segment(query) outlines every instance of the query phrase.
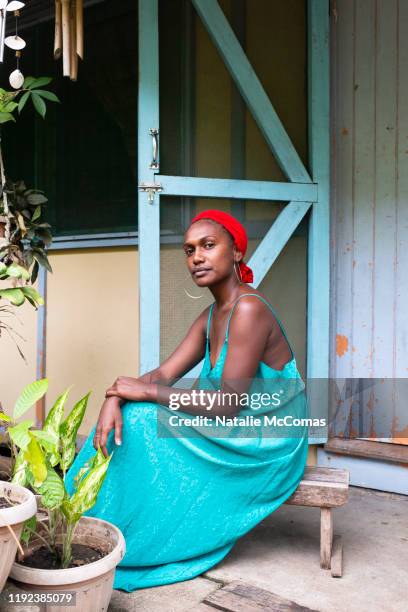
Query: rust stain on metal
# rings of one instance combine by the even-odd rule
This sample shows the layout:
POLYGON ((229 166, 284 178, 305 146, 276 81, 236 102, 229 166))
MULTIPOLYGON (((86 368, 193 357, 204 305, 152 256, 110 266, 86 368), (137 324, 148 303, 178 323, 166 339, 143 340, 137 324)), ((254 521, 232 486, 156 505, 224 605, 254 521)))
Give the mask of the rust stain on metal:
POLYGON ((397 443, 405 445, 408 445, 408 425, 400 429, 399 420, 398 416, 394 415, 391 426, 391 432, 393 440, 397 443))
POLYGON ((372 411, 374 407, 375 398, 373 392, 371 392, 369 398, 368 402, 367 402, 366 406, 369 411, 372 411))
POLYGON ((336 352, 337 356, 342 357, 348 350, 348 340, 347 336, 346 336, 338 334, 336 336, 336 352))
POLYGON ((341 133, 343 136, 347 136, 349 134, 349 130, 348 129, 344 127, 343 129, 342 127, 341 133))
POLYGON ((370 423, 370 433, 369 437, 372 438, 376 438, 377 436, 374 424, 374 418, 373 414, 371 414, 370 423))

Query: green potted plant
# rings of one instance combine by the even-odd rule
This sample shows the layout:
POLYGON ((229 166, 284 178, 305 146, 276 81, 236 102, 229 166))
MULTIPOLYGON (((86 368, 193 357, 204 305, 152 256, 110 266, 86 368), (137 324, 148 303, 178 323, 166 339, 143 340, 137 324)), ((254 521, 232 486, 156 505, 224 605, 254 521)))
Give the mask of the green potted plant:
MULTIPOLYGON (((99 595, 98 609, 107 609, 112 591, 115 569, 125 553, 125 541, 119 529, 109 522, 82 515, 94 505, 106 474, 112 454, 105 458, 100 448, 89 463, 80 470, 76 478, 76 489, 70 496, 65 488, 64 477, 75 457, 77 432, 85 414, 89 393, 78 401, 65 419, 64 412, 69 390, 65 391, 56 401, 49 412, 42 428, 33 430, 33 420, 15 423, 48 389, 47 378, 31 383, 22 393, 14 408, 13 419, 4 413, 0 414, 12 445, 13 473, 12 483, 30 487, 37 496, 38 506, 46 512, 46 520, 39 520, 38 514, 27 521, 21 537, 24 545, 11 569, 10 577, 26 590, 48 592, 75 591, 77 607, 90 612, 95 610, 94 588, 99 595)), ((66 611, 72 609, 68 601, 66 611)))
POLYGON ((27 301, 35 308, 42 304, 42 300, 32 286, 36 280, 40 265, 52 272, 46 252, 47 247, 52 243, 51 226, 42 219, 43 210, 48 200, 42 191, 35 189, 28 189, 23 181, 12 182, 7 176, 4 165, 1 141, 1 132, 4 124, 16 121, 16 112, 21 113, 30 99, 35 109, 44 119, 46 112, 46 101, 59 102, 55 94, 43 88, 53 80, 48 77, 35 78, 30 76, 25 79, 22 88, 9 92, 0 87, 0 265, 0 281, 9 281, 7 284, 0 282, 0 332, 7 331, 13 339, 21 356, 25 358, 14 336, 19 336, 10 325, 6 324, 4 314, 14 314, 14 309, 22 305, 27 301), (32 289, 26 292, 22 287, 32 289))

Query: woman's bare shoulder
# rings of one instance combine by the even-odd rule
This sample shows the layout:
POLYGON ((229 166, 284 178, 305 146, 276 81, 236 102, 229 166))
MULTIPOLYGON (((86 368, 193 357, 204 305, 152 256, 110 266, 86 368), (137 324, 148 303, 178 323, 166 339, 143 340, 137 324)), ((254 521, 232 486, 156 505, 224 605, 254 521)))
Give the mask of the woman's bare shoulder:
POLYGON ((253 322, 260 322, 260 320, 267 321, 272 327, 276 327, 277 323, 270 301, 265 295, 258 291, 254 290, 250 295, 242 294, 235 306, 236 313, 241 320, 246 319, 253 322))

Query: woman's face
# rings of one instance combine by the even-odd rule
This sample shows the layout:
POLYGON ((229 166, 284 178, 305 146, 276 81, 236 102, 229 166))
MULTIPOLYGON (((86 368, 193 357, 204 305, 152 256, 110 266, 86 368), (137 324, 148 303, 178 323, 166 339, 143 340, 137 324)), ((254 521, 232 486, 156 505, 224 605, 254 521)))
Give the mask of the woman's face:
POLYGON ((234 273, 234 260, 239 262, 242 256, 236 249, 232 238, 229 234, 220 224, 207 220, 201 220, 192 224, 185 234, 185 240, 183 248, 186 255, 188 269, 195 283, 199 286, 208 286, 219 282, 234 273))

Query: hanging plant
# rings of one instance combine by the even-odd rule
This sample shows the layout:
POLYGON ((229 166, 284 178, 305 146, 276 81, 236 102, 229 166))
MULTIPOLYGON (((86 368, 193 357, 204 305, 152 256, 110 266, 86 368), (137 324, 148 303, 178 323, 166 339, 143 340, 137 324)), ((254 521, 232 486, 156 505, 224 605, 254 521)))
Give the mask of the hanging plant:
POLYGON ((24 358, 23 354, 15 339, 14 334, 21 338, 5 320, 6 316, 15 315, 13 308, 23 305, 26 301, 36 308, 44 302, 32 285, 36 280, 40 265, 52 273, 46 250, 52 241, 51 226, 43 220, 43 211, 48 200, 42 191, 35 189, 28 189, 22 180, 15 182, 6 177, 1 140, 1 131, 6 123, 15 121, 30 99, 36 112, 45 118, 46 112, 46 101, 55 102, 59 101, 54 93, 45 89, 52 79, 48 77, 37 78, 30 76, 25 79, 21 88, 14 91, 6 91, 0 87, 0 295, 0 333, 7 331, 15 343, 20 354, 24 358))
MULTIPOLYGON (((42 191, 34 189, 28 189, 23 181, 14 182, 7 178, 4 165, 0 131, 0 261, 9 264, 15 262, 29 270, 33 264, 31 275, 31 283, 35 282, 40 265, 45 267, 48 271, 52 271, 46 253, 46 248, 52 243, 51 226, 42 219, 43 207, 47 204, 47 199, 42 191)), ((24 81, 23 87, 17 91, 11 92, 0 88, 0 125, 16 120, 15 116, 16 110, 20 114, 30 99, 36 111, 44 118, 46 114, 46 101, 59 102, 58 97, 54 93, 42 88, 49 84, 52 79, 48 77, 35 78, 29 75, 24 81)))
POLYGON ((43 210, 48 200, 42 191, 33 189, 28 189, 23 181, 14 182, 7 180, 4 187, 8 201, 10 225, 10 235, 9 242, 0 248, 0 260, 7 264, 15 262, 29 270, 33 264, 29 279, 32 284, 36 281, 40 265, 52 273, 52 269, 47 256, 46 249, 52 243, 51 225, 42 220, 43 210))

